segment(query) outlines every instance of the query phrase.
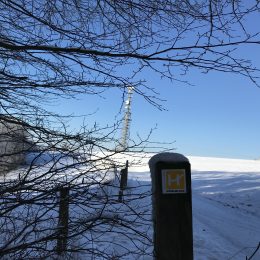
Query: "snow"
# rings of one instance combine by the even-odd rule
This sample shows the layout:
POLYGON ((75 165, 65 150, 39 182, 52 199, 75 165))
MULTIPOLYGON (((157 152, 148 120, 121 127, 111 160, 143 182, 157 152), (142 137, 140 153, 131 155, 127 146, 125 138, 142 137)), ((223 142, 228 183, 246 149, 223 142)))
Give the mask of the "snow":
MULTIPOLYGON (((189 156, 188 158, 191 164, 192 174, 193 225, 194 253, 194 260, 215 259, 232 259, 236 260, 240 259, 244 259, 252 254, 260 241, 260 161, 217 158, 195 157, 189 156)), ((128 177, 134 180, 150 183, 150 173, 148 168, 143 165, 138 169, 133 168, 128 177)), ((260 259, 260 251, 251 259, 260 259)))
MULTIPOLYGON (((221 259, 234 260, 244 259, 252 255, 260 241, 260 161, 201 157, 187 156, 191 165, 193 214, 193 226, 194 260, 217 260, 221 259)), ((85 233, 84 237, 70 242, 71 246, 83 245, 89 247, 89 251, 98 252, 106 252, 108 259, 117 259, 130 260, 135 259, 152 260, 152 246, 153 230, 151 218, 151 176, 148 163, 153 154, 127 154, 118 159, 122 166, 127 158, 130 164, 128 185, 123 203, 118 203, 116 199, 106 207, 102 208, 103 213, 106 218, 117 218, 116 223, 108 232, 105 226, 98 225, 91 234, 85 233), (126 224, 131 223, 133 229, 123 228, 119 225, 123 220, 126 224)), ((99 205, 95 208, 91 203, 96 200, 98 186, 92 192, 89 200, 82 196, 82 205, 73 208, 70 214, 75 218, 86 221, 87 217, 91 219, 93 214, 99 210, 99 205), (84 220, 81 209, 86 206, 85 216, 84 220), (86 216, 86 212, 89 212, 90 216, 86 216), (89 206, 93 207, 91 212, 89 206)), ((118 182, 116 178, 113 184, 108 187, 107 194, 113 198, 117 198, 118 192, 118 182)), ((51 156, 48 154, 37 157, 38 166, 35 170, 41 169, 42 161, 49 163, 51 156)), ((259 249, 251 260, 260 260, 260 251, 259 249)), ((83 255, 77 255, 76 259, 89 259, 83 255)), ((95 180, 92 174, 86 182, 95 180)), ((69 173, 73 175, 79 169, 74 169, 69 173)), ((104 259, 95 255, 94 259, 104 259)))
POLYGON ((174 163, 181 162, 188 162, 188 159, 184 156, 182 154, 176 153, 172 153, 166 152, 168 153, 160 153, 155 155, 150 159, 148 163, 151 170, 151 168, 157 163, 161 161, 166 162, 176 162, 174 163))

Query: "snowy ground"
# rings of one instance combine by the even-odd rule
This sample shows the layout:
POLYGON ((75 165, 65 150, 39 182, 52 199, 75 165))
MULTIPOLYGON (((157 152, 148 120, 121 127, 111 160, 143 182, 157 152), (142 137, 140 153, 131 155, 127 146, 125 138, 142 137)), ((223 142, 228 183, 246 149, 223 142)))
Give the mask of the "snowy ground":
MULTIPOLYGON (((194 248, 195 259, 199 260, 210 259, 208 260, 231 259, 245 259, 251 255, 260 241, 260 161, 212 158, 189 157, 192 168, 193 212, 193 226, 194 248)), ((145 162, 143 167, 139 168, 131 169, 130 178, 132 183, 136 180, 143 184, 145 183, 150 184, 150 174, 145 162)), ((252 259, 260 259, 260 249, 252 259)))
MULTIPOLYGON (((260 241, 260 161, 229 159, 194 157, 188 157, 190 161, 192 170, 193 227, 194 252, 195 260, 239 260, 251 256, 260 241)), ((109 260, 112 256, 120 255, 120 258, 112 258, 123 260, 153 260, 152 253, 153 249, 152 244, 153 231, 151 219, 151 185, 150 172, 148 166, 148 161, 152 155, 148 154, 139 155, 134 158, 133 154, 129 155, 124 158, 120 158, 121 162, 125 162, 126 158, 130 162, 128 187, 126 194, 124 204, 117 203, 108 207, 105 213, 109 216, 112 212, 116 212, 118 216, 135 223, 135 230, 140 230, 140 235, 136 232, 114 228, 109 231, 104 232, 101 225, 94 233, 91 233, 93 244, 85 243, 93 249, 97 249, 107 253, 109 260), (137 162, 136 167, 131 166, 133 158, 137 162), (145 234, 148 240, 142 238, 141 234, 145 234), (132 210, 141 217, 136 218, 132 210)), ((118 187, 111 187, 111 195, 118 195, 118 187)), ((260 250, 259 250, 251 260, 260 260, 260 250)), ((77 213, 77 207, 71 208, 71 217, 77 213)), ((17 174, 14 172, 9 176, 12 180, 17 174)), ((88 259, 83 255, 74 259, 88 259)), ((100 260, 104 258, 93 258, 100 260)), ((87 234, 84 239, 87 241, 87 234)), ((41 171, 46 168, 42 167, 41 171)))

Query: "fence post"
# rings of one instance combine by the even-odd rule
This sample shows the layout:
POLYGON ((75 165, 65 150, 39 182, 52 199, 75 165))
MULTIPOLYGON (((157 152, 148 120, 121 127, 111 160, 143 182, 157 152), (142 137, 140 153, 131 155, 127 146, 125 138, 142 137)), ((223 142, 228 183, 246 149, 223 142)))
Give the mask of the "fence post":
POLYGON ((69 187, 61 187, 59 190, 60 194, 59 203, 59 216, 58 229, 57 248, 57 254, 60 255, 61 255, 66 252, 67 248, 68 229, 69 209, 69 187))
POLYGON ((114 174, 114 180, 118 179, 117 178, 117 169, 116 164, 113 164, 112 166, 114 174))
POLYGON ((190 164, 187 158, 180 154, 174 153, 162 153, 154 156, 150 159, 149 164, 152 180, 152 196, 153 212, 154 234, 154 257, 158 260, 193 260, 193 247, 192 224, 192 211, 191 188, 191 179, 190 164))
POLYGON ((126 162, 126 166, 125 168, 121 170, 120 179, 120 183, 119 198, 118 197, 119 202, 122 202, 123 196, 123 192, 127 186, 128 176, 128 159, 126 162))

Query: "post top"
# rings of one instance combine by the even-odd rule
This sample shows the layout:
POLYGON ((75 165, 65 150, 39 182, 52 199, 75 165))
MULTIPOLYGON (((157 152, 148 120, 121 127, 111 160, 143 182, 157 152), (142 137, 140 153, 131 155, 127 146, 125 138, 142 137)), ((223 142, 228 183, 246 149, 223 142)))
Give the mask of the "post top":
POLYGON ((189 162, 189 160, 183 155, 178 153, 174 153, 167 152, 163 153, 160 153, 153 156, 149 161, 149 167, 152 168, 154 167, 156 163, 161 162, 171 163, 178 162, 176 163, 185 162, 189 162))

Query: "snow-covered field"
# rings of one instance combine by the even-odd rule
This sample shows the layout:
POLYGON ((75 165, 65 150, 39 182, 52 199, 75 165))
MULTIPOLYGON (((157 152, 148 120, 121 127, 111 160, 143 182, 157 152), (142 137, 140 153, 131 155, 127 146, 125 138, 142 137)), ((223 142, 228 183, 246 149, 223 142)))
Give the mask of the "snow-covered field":
MULTIPOLYGON (((193 229, 194 253, 194 260, 240 260, 251 256, 260 242, 260 161, 197 157, 187 157, 190 161, 192 170, 193 229)), ((79 243, 93 251, 98 250, 106 253, 107 259, 142 260, 152 260, 152 244, 153 230, 151 218, 151 181, 148 161, 153 154, 146 154, 138 155, 129 154, 119 160, 124 163, 127 158, 130 163, 128 184, 123 203, 118 203, 116 199, 102 210, 105 217, 117 217, 116 222, 121 225, 112 225, 109 231, 105 226, 97 225, 93 231, 70 243, 71 248, 79 243), (126 228, 119 223, 122 218, 131 225, 126 228), (133 231, 130 230, 133 224, 133 231), (135 160, 135 164, 131 163, 135 160)), ((90 216, 95 211, 95 207, 90 211, 82 211, 83 203, 88 210, 92 206, 91 201, 82 197, 82 204, 70 208, 72 218, 76 218, 87 217, 85 212, 89 212, 90 216)), ((113 198, 117 198, 118 192, 118 185, 115 180, 113 185, 108 188, 108 194, 113 198)), ((88 259, 83 253, 69 259, 88 259)), ((95 187, 90 194, 95 203, 97 190, 95 187)), ((250 260, 260 260, 260 249, 258 251, 250 260)), ((17 174, 14 170, 9 177, 13 180, 17 174)), ((104 259, 104 258, 96 256, 92 259, 104 259)), ((72 177, 77 168, 70 172, 72 177)), ((90 178, 94 182, 94 176, 90 178)), ((96 206, 98 211, 100 206, 96 206)), ((41 171, 46 168, 42 167, 41 171)), ((64 178, 64 174, 60 177, 64 178)))
MULTIPOLYGON (((220 259, 246 259, 246 256, 251 256, 260 241, 260 161, 231 159, 192 157, 188 157, 190 161, 192 170, 192 189, 193 211, 193 226, 194 252, 196 260, 213 259, 219 260, 220 259)), ((132 181, 130 182, 138 181, 143 184, 145 183, 150 184, 150 175, 148 167, 144 161, 143 167, 130 169, 131 172, 129 177, 132 181)), ((260 259, 260 249, 252 259, 260 259)), ((150 187, 144 186, 148 189, 150 187)))

